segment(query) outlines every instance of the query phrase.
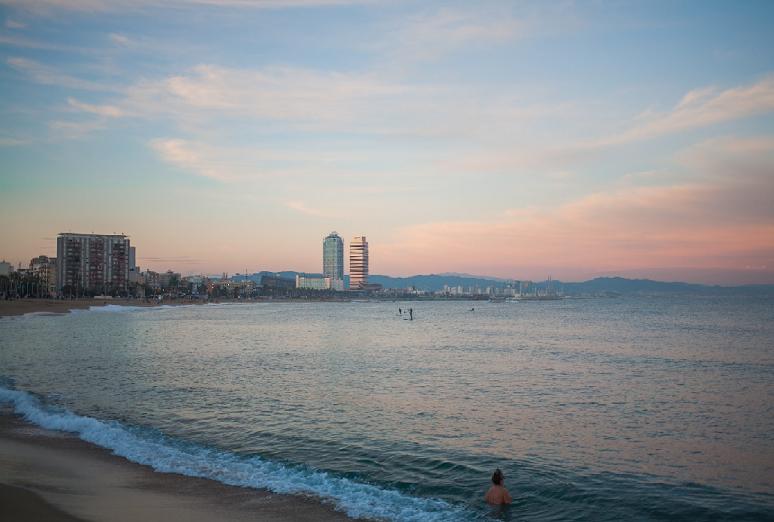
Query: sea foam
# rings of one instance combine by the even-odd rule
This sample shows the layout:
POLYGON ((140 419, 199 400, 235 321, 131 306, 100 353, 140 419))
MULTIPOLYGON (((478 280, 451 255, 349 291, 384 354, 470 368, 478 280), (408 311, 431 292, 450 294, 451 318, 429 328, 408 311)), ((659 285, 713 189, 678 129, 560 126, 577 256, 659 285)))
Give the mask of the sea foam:
POLYGON ((450 521, 476 519, 475 514, 466 509, 438 499, 415 497, 396 490, 381 487, 325 472, 277 463, 257 456, 245 457, 229 452, 200 445, 182 443, 151 431, 125 425, 116 421, 106 421, 76 414, 64 409, 46 405, 30 393, 0 386, 0 403, 8 403, 26 420, 43 428, 73 433, 84 440, 110 450, 115 454, 133 462, 149 466, 156 471, 210 479, 230 485, 266 489, 278 493, 311 495, 332 503, 339 510, 354 518, 409 521, 450 521))
POLYGON ((106 305, 92 306, 86 309, 74 309, 69 311, 72 313, 99 312, 122 313, 131 312, 135 312, 152 310, 171 309, 176 307, 173 305, 159 305, 141 306, 117 304, 104 304, 106 305))

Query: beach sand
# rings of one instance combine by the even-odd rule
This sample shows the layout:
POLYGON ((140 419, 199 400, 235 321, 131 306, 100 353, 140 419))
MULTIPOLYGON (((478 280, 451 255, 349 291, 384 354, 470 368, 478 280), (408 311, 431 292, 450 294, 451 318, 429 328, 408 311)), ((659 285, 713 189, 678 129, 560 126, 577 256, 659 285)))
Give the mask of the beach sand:
POLYGON ((148 467, 135 464, 69 434, 40 429, 25 422, 6 409, 0 411, 0 520, 103 521, 131 522, 215 521, 346 521, 351 519, 316 499, 293 495, 279 495, 265 491, 229 486, 209 480, 155 472, 148 467))
POLYGON ((130 306, 143 306, 150 307, 162 305, 179 305, 204 304, 200 301, 167 299, 161 302, 157 300, 127 299, 123 298, 109 299, 89 299, 60 300, 50 299, 32 299, 0 300, 0 317, 22 315, 29 313, 41 313, 64 314, 72 310, 109 305, 130 306))
MULTIPOLYGON (((101 306, 107 303, 101 300, 88 299, 68 300, 40 299, 17 299, 15 300, 0 300, 0 317, 5 316, 21 315, 29 313, 66 313, 74 309, 85 309, 91 306, 101 306)), ((120 300, 115 304, 125 304, 125 300, 120 300)))
POLYGON ((110 300, 92 299, 63 300, 47 299, 30 299, 0 300, 0 317, 7 316, 17 316, 31 313, 54 314, 65 314, 72 310, 109 305, 154 307, 162 305, 171 306, 214 304, 251 304, 269 301, 273 303, 320 302, 349 302, 351 298, 309 298, 297 299, 289 298, 253 299, 248 300, 221 298, 209 301, 183 299, 166 299, 162 301, 150 300, 118 298, 110 300))

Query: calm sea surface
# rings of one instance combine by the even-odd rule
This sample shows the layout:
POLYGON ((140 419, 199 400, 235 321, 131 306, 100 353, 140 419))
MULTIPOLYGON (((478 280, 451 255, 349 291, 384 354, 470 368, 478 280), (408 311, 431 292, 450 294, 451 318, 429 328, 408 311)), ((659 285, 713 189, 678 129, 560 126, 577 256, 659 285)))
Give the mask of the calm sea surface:
POLYGON ((318 495, 354 516, 400 520, 623 520, 663 520, 774 519, 774 300, 752 298, 653 297, 509 303, 435 302, 272 303, 143 309, 113 307, 58 316, 33 316, 0 319, 0 399, 39 424, 71 431, 130 459, 167 471, 210 477, 227 483, 318 495), (488 508, 481 500, 496 466, 503 470, 515 504, 502 510, 488 508), (414 308, 414 322, 398 317, 397 308, 414 308))

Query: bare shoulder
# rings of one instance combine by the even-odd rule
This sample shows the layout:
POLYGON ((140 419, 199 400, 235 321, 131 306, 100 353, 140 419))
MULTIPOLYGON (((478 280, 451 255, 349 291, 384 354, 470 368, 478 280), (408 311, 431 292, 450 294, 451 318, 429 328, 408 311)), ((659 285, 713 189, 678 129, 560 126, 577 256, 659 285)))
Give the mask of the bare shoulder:
POLYGON ((488 503, 497 505, 510 503, 512 500, 508 492, 505 488, 501 486, 493 485, 488 491, 485 496, 485 499, 488 503))

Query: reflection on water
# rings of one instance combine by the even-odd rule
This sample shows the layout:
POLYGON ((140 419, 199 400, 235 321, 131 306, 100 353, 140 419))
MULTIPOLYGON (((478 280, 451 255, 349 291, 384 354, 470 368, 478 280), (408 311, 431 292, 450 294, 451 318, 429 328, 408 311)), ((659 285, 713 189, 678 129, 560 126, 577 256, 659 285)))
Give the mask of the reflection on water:
POLYGON ((0 320, 0 373, 21 389, 31 390, 82 414, 153 428, 169 436, 247 455, 258 455, 288 464, 301 464, 419 496, 439 498, 465 505, 496 519, 706 518, 771 515, 774 504, 774 301, 758 299, 708 298, 623 298, 524 303, 484 303, 446 302, 414 302, 415 321, 402 321, 396 311, 406 303, 287 303, 82 313, 0 320), (504 468, 515 505, 495 513, 481 501, 494 467, 504 468))

